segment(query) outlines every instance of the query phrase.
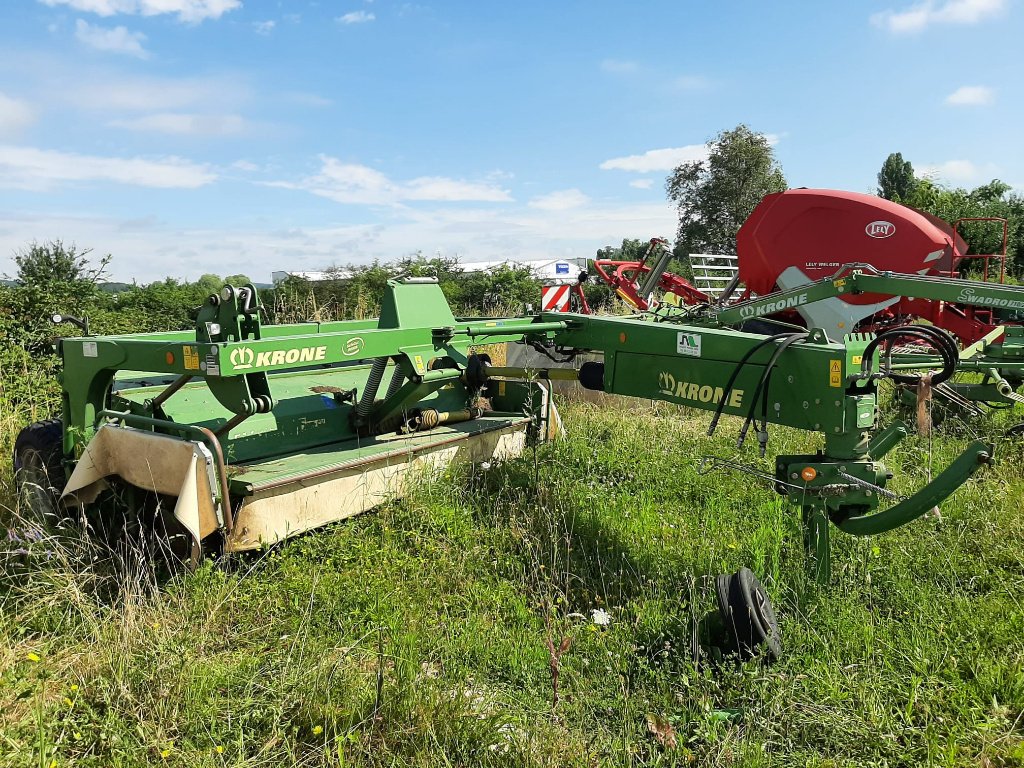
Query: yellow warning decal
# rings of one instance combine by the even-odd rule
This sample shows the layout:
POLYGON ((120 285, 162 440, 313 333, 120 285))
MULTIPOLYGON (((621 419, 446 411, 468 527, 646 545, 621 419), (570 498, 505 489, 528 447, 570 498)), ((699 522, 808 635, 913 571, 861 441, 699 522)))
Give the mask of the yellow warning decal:
POLYGON ((187 370, 199 370, 200 366, 198 348, 193 346, 182 346, 184 368, 187 370))
POLYGON ((841 278, 833 281, 834 286, 841 289, 845 286, 846 282, 846 278, 841 278))
POLYGON ((862 355, 854 355, 852 358, 852 364, 855 365, 861 365, 862 363, 862 355))
POLYGON ((423 359, 421 355, 414 355, 414 364, 416 369, 419 374, 423 374, 426 373, 426 370, 423 359))
POLYGON ((834 387, 842 387, 842 361, 838 359, 834 359, 830 360, 829 369, 829 386, 834 387))

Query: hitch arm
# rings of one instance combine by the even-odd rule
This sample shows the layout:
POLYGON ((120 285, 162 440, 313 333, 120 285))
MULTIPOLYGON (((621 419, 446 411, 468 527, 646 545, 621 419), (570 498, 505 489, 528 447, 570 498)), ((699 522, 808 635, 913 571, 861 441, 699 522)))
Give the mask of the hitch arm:
POLYGON ((962 485, 982 466, 992 462, 994 447, 977 439, 947 468, 912 496, 882 511, 834 520, 835 524, 843 531, 851 535, 864 536, 886 532, 917 519, 943 501, 962 485))

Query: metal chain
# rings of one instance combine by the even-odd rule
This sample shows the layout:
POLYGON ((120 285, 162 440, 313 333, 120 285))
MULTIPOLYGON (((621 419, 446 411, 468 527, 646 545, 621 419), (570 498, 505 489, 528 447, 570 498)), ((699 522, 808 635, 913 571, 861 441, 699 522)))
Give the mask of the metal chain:
POLYGON ((839 471, 839 476, 853 484, 872 491, 883 497, 893 500, 901 501, 907 498, 890 490, 856 477, 845 472, 839 471))

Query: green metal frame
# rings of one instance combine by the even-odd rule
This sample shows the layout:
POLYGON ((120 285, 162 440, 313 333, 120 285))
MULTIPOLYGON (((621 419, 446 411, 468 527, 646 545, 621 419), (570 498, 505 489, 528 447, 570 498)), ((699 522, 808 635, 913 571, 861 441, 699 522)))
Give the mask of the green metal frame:
MULTIPOLYGON (((810 563, 817 579, 829 578, 828 521, 856 535, 883 531, 918 517, 955 490, 991 455, 991 447, 973 445, 919 494, 886 511, 877 511, 889 474, 880 460, 907 431, 902 427, 877 431, 875 383, 859 375, 869 335, 849 335, 840 344, 817 331, 780 349, 767 337, 720 326, 734 315, 719 313, 719 326, 679 325, 626 318, 544 313, 530 317, 455 319, 436 281, 415 279, 390 281, 379 320, 263 326, 256 288, 227 286, 201 307, 195 333, 149 334, 65 339, 62 343, 66 457, 72 462, 103 421, 112 418, 145 429, 214 439, 224 458, 218 469, 231 494, 251 492, 252 482, 237 473, 258 462, 260 478, 296 471, 296 463, 329 449, 358 451, 373 436, 410 427, 409 415, 426 409, 453 419, 475 418, 474 403, 483 394, 506 414, 538 413, 542 401, 532 372, 491 368, 474 352, 477 345, 505 341, 536 343, 554 349, 602 351, 600 390, 712 410, 823 433, 823 449, 813 456, 779 456, 776 462, 777 489, 802 508, 810 563), (138 386, 115 385, 115 377, 132 378, 130 371, 142 372, 138 386)), ((833 280, 812 290, 833 295, 850 290, 833 280)))

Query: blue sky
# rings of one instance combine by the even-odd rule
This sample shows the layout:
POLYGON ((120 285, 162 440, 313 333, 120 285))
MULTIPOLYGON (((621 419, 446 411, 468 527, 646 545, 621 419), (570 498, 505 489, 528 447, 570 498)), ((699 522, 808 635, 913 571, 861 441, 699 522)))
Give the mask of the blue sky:
POLYGON ((1018 0, 863 0, 859 2, 540 2, 496 3, 321 0, 4 0, 0 21, 0 274, 13 271, 11 255, 31 241, 58 238, 113 255, 113 277, 140 280, 242 272, 263 281, 276 269, 317 269, 331 264, 396 258, 415 251, 469 259, 587 256, 606 243, 674 234, 674 213, 664 200, 664 179, 675 164, 700 157, 710 136, 743 122, 771 137, 790 185, 873 191, 876 173, 889 151, 901 151, 919 170, 949 184, 970 186, 998 177, 1024 191, 1022 11, 1018 0))

